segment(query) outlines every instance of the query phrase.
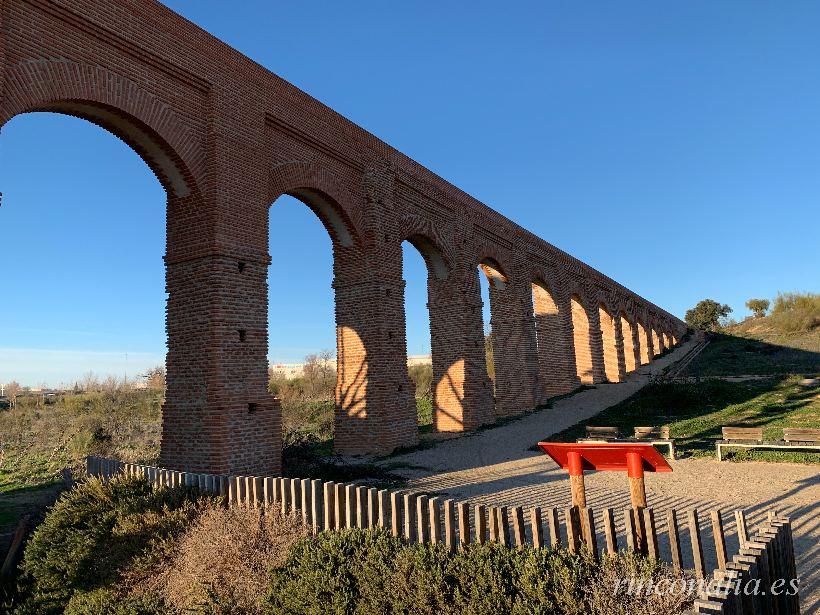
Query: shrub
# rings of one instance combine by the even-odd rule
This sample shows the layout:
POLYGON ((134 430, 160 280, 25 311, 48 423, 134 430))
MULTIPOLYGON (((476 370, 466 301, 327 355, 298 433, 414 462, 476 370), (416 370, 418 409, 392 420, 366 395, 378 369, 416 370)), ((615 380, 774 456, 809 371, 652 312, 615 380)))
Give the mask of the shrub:
POLYGON ((784 333, 793 333, 810 331, 820 326, 820 294, 808 293, 782 293, 777 296, 769 318, 770 323, 777 329, 784 333))
POLYGON ((144 594, 161 593, 167 606, 183 612, 257 613, 269 581, 269 572, 272 566, 282 564, 291 546, 306 535, 306 530, 291 516, 286 517, 275 511, 262 515, 256 510, 230 509, 217 505, 207 509, 174 545, 175 555, 165 564, 165 573, 159 575, 158 587, 150 588, 144 594))
MULTIPOLYGON (((562 549, 511 549, 495 543, 473 545, 453 554, 442 545, 409 545, 381 530, 346 530, 341 532, 326 532, 296 544, 283 564, 273 569, 265 604, 266 612, 303 614, 348 613, 376 614, 387 613, 483 614, 488 613, 547 613, 609 615, 623 610, 608 610, 612 603, 605 594, 613 592, 618 575, 658 580, 674 578, 663 564, 628 555, 606 558, 600 566, 587 555, 573 555, 562 549)), ((644 596, 620 602, 634 606, 634 612, 674 614, 691 605, 691 594, 685 594, 672 600, 644 596)))
MULTIPOLYGON (((180 534, 198 514, 197 491, 185 488, 153 490, 149 483, 141 479, 118 477, 108 482, 90 478, 62 496, 34 533, 25 549, 22 570, 30 585, 28 602, 40 613, 62 612, 76 592, 84 593, 111 585, 119 579, 121 574, 154 546, 180 534)), ((98 600, 99 596, 76 599, 83 604, 98 600)))
POLYGON ((167 613, 165 606, 158 598, 146 596, 122 596, 112 589, 102 588, 85 592, 79 591, 74 593, 64 611, 64 615, 162 615, 167 613))

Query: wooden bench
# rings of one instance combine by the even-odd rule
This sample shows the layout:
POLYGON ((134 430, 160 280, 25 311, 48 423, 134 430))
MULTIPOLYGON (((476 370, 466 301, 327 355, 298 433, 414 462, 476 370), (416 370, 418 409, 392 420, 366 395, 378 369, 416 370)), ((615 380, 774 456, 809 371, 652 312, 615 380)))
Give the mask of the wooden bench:
POLYGON ((618 427, 613 427, 586 426, 586 436, 585 440, 606 440, 604 441, 618 440, 619 436, 618 427))
POLYGON ((764 441, 763 436, 763 428, 722 427, 723 440, 716 442, 717 461, 722 461, 722 449, 727 447, 732 448, 792 450, 796 449, 815 450, 820 451, 820 429, 792 428, 784 428, 784 439, 777 441, 764 441))
POLYGON ((586 426, 586 437, 576 439, 578 443, 595 442, 631 442, 638 441, 665 446, 669 447, 669 455, 671 459, 676 459, 673 440, 669 436, 669 430, 668 426, 662 427, 635 427, 635 438, 621 438, 617 427, 599 426, 586 426))
POLYGON ((669 458, 674 460, 676 457, 674 442, 670 436, 670 431, 668 426, 653 426, 649 427, 634 427, 634 438, 637 440, 648 441, 651 445, 667 446, 669 450, 669 458))

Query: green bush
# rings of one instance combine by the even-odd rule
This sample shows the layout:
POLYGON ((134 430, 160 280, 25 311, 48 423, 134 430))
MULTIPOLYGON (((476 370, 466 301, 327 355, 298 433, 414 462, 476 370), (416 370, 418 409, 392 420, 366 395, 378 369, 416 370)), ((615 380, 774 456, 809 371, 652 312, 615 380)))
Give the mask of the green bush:
MULTIPOLYGON (((41 613, 63 612, 76 593, 85 593, 114 584, 125 569, 132 568, 155 547, 180 534, 195 518, 200 507, 196 490, 181 488, 154 490, 145 480, 119 477, 106 483, 96 479, 89 479, 63 495, 32 536, 25 550, 22 568, 24 579, 28 584, 28 606, 41 613)), ((91 604, 102 599, 100 594, 77 599, 77 605, 91 604)))
POLYGON ((101 588, 85 592, 79 591, 74 593, 64 611, 64 615, 162 615, 168 612, 162 602, 145 596, 133 597, 129 596, 123 597, 113 590, 105 588, 101 588))
POLYGON ((769 319, 770 323, 777 329, 784 333, 808 332, 820 326, 820 294, 810 293, 781 293, 776 297, 769 319))
POLYGON ((272 571, 271 582, 265 605, 268 613, 320 614, 329 613, 529 613, 585 613, 585 586, 596 570, 595 563, 587 556, 571 555, 562 550, 511 549, 495 543, 473 546, 453 554, 441 545, 409 545, 381 530, 346 530, 341 532, 328 532, 300 542, 292 549, 286 562, 272 571))

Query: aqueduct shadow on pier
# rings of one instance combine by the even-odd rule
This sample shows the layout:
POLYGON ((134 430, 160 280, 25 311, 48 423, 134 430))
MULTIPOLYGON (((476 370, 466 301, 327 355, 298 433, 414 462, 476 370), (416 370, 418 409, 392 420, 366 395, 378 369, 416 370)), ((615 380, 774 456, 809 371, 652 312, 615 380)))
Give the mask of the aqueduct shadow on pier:
POLYGON ((418 437, 414 389, 407 374, 401 243, 408 240, 426 259, 434 386, 434 428, 441 431, 468 430, 527 410, 583 384, 617 381, 677 341, 686 328, 680 320, 585 264, 536 237, 155 1, 147 0, 4 0, 0 5, 0 126, 22 112, 49 111, 80 117, 105 128, 129 144, 149 165, 167 191, 167 397, 163 412, 162 465, 194 472, 268 474, 281 470, 281 416, 277 403, 268 393, 268 244, 276 240, 277 228, 268 228, 268 208, 283 193, 299 198, 323 221, 333 243, 338 365, 334 446, 342 454, 384 453, 416 443, 418 437), (489 279, 496 390, 487 375, 478 274, 489 279))

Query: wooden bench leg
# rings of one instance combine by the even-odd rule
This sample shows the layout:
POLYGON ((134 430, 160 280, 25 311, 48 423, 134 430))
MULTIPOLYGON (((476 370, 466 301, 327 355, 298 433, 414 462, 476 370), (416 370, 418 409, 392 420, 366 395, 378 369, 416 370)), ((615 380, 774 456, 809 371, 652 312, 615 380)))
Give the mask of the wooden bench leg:
POLYGON ((720 462, 722 461, 721 452, 721 446, 718 442, 716 445, 717 461, 720 462))

